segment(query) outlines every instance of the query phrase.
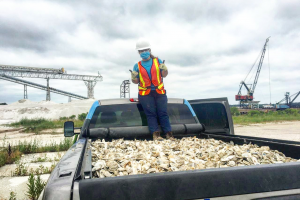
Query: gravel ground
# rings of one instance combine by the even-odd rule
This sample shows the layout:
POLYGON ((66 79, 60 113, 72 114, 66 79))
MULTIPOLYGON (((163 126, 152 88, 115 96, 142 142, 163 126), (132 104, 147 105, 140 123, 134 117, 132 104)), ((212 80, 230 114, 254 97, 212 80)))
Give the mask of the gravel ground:
MULTIPOLYGON (((19 162, 24 164, 24 165, 29 172, 30 170, 31 169, 35 170, 38 169, 42 164, 42 166, 50 168, 52 164, 56 164, 65 153, 64 151, 60 152, 52 152, 40 153, 26 154, 22 155, 22 156, 19 162), (38 160, 38 158, 40 158, 43 160, 38 160)), ((10 177, 17 167, 17 164, 10 164, 8 165, 2 166, 0 169, 0 177, 10 177)))
POLYGON ((236 136, 237 135, 242 135, 247 136, 260 137, 276 139, 289 140, 296 141, 300 141, 300 121, 291 121, 287 122, 270 123, 262 124, 253 124, 245 126, 239 125, 235 125, 234 127, 236 136))
MULTIPOLYGON (((39 141, 39 144, 43 145, 48 144, 54 142, 58 143, 64 139, 63 130, 61 129, 50 130, 46 130, 41 134, 37 135, 33 133, 24 133, 20 132, 14 128, 2 126, 0 124, 0 147, 5 146, 9 143, 12 145, 16 144, 20 141, 25 141, 29 142, 35 140, 39 141)), ((0 168, 0 200, 5 199, 9 199, 9 195, 11 191, 17 192, 17 199, 28 199, 25 194, 27 190, 27 186, 28 176, 16 177, 11 177, 11 172, 16 168, 17 164, 13 164, 9 165, 6 165, 0 168)), ((25 165, 29 168, 35 169, 42 165, 49 168, 53 163, 53 161, 49 162, 44 162, 30 163, 39 157, 44 158, 46 157, 52 160, 59 156, 60 157, 66 152, 54 152, 52 153, 42 153, 25 155, 21 158, 22 163, 28 163, 25 165)), ((50 174, 45 174, 40 177, 45 181, 47 181, 50 174)))
MULTIPOLYGON (((12 191, 16 193, 16 199, 19 200, 27 200, 28 198, 25 194, 27 190, 27 184, 29 176, 22 176, 20 177, 0 177, 0 199, 9 199, 10 193, 12 191)), ((50 175, 51 174, 44 174, 40 176, 43 181, 47 181, 50 175)))

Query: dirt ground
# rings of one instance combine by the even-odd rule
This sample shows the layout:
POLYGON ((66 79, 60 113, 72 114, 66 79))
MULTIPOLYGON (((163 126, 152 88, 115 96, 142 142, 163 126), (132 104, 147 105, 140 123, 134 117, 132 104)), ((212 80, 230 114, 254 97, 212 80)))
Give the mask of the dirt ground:
POLYGON ((39 141, 39 144, 42 145, 48 144, 53 142, 57 143, 61 142, 64 138, 63 131, 63 129, 46 130, 41 132, 40 134, 30 133, 24 133, 23 134, 22 129, 11 128, 11 127, 0 126, 0 146, 6 146, 9 142, 13 147, 13 145, 17 145, 19 141, 22 142, 26 141, 29 142, 34 140, 39 141))

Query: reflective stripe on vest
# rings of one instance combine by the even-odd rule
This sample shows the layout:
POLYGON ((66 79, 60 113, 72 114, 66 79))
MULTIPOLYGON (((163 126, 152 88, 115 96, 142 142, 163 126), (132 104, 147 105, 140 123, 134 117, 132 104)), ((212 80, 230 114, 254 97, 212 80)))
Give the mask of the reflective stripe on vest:
POLYGON ((165 94, 164 85, 162 81, 162 77, 160 72, 158 59, 154 57, 153 62, 150 70, 151 74, 151 81, 146 69, 142 66, 141 62, 142 61, 138 62, 139 74, 140 81, 139 90, 139 94, 143 96, 146 95, 148 95, 151 91, 151 83, 155 86, 156 92, 159 94, 165 94))
POLYGON ((165 94, 164 85, 163 85, 161 73, 159 67, 159 62, 157 58, 156 58, 152 60, 154 61, 153 62, 154 68, 152 65, 151 72, 152 77, 156 77, 157 78, 152 78, 152 82, 153 84, 156 88, 156 92, 159 94, 165 94))

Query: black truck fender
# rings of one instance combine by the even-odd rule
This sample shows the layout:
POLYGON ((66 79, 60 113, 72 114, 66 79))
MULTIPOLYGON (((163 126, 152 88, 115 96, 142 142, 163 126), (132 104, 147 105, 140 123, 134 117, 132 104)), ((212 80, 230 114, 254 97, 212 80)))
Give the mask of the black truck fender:
POLYGON ((52 172, 50 176, 44 191, 42 199, 69 200, 71 199, 72 193, 73 184, 75 176, 77 169, 81 164, 80 160, 83 155, 84 150, 86 143, 87 139, 79 139, 76 143, 72 145, 72 146, 61 159, 52 172))

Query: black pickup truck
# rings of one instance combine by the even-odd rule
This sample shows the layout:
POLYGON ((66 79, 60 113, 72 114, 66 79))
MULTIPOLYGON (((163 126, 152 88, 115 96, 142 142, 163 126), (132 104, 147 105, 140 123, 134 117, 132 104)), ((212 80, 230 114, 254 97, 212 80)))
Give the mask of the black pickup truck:
MULTIPOLYGON (((127 140, 138 139, 153 139, 148 130, 146 117, 141 106, 136 99, 111 99, 97 101, 93 104, 81 129, 77 141, 66 153, 54 169, 40 198, 40 199, 63 200, 118 199, 162 199, 221 199, 266 199, 270 200, 285 199, 300 199, 300 162, 233 167, 184 171, 134 175, 105 178, 92 178, 91 141, 103 138, 107 141, 119 138, 123 138, 127 140)), ((272 149, 280 151, 289 157, 300 159, 300 143, 286 140, 281 140, 235 135, 227 98, 221 98, 194 100, 175 99, 169 98, 168 103, 168 112, 173 132, 176 138, 195 136, 199 138, 212 138, 241 145, 251 143, 260 146, 268 146, 272 149)), ((66 137, 74 136, 74 124, 66 121, 64 131, 66 137)))

